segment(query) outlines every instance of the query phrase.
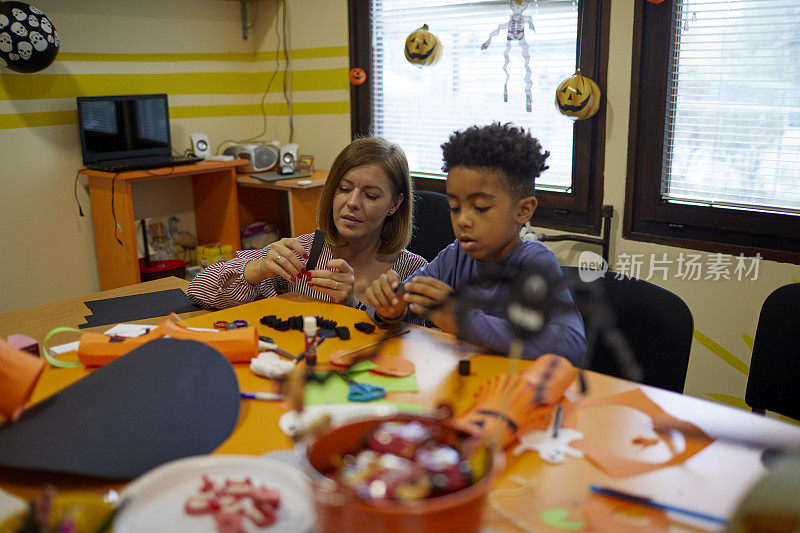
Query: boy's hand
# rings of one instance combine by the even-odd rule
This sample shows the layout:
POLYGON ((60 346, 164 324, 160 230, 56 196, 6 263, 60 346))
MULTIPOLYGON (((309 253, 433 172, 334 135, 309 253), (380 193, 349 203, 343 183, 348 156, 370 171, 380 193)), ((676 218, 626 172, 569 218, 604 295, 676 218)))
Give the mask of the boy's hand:
POLYGON ((326 269, 316 269, 309 272, 309 286, 318 291, 331 297, 333 302, 351 306, 355 305, 355 298, 353 294, 354 278, 354 272, 351 266, 343 259, 336 258, 328 261, 326 265, 326 269))
POLYGON ((404 299, 409 305, 409 309, 416 314, 427 317, 438 327, 450 333, 455 333, 457 328, 453 302, 450 297, 454 291, 448 284, 431 277, 418 276, 405 283, 407 293, 403 295, 404 299))
POLYGON ((406 303, 395 291, 400 285, 397 274, 393 270, 389 270, 373 281, 371 285, 366 289, 365 298, 367 304, 373 306, 380 317, 391 320, 397 319, 405 315, 406 303))

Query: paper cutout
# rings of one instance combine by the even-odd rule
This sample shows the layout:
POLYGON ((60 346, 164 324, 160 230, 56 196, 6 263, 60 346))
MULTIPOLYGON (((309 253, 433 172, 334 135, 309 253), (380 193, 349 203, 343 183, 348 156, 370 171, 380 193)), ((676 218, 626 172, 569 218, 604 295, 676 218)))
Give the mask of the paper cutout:
POLYGON ((19 418, 25 405, 29 399, 45 365, 43 360, 35 356, 11 346, 0 337, 0 414, 8 418, 13 422, 19 418))
POLYGON ((584 454, 578 450, 570 447, 570 443, 585 438, 582 433, 569 428, 561 428, 557 437, 553 437, 552 428, 542 431, 535 431, 519 437, 520 444, 514 449, 513 454, 518 455, 526 451, 533 451, 538 452, 539 456, 545 461, 554 464, 563 463, 567 455, 577 458, 581 458, 584 454))
POLYGON ((594 531, 601 533, 657 533, 670 531, 670 520, 665 512, 630 502, 598 494, 592 493, 587 498, 583 505, 583 513, 594 531))
MULTIPOLYGON (((53 335, 64 332, 75 332, 80 333, 80 331, 74 328, 66 327, 58 327, 50 331, 45 337, 42 343, 42 353, 50 365, 59 368, 68 368, 80 366, 80 362, 76 361, 65 361, 52 357, 47 348, 47 342, 53 335)), ((77 342, 72 344, 80 345, 77 342)), ((75 346, 76 351, 79 346, 75 346)), ((54 352, 57 353, 66 353, 64 352, 54 352)))
POLYGON ((129 479, 172 459, 213 452, 229 435, 237 423, 240 402, 238 381, 232 366, 219 352, 200 342, 172 339, 157 339, 104 366, 24 411, 16 423, 0 424, 0 467, 65 473, 113 479, 129 479))
MULTIPOLYGON (((691 423, 677 418, 667 413, 647 396, 638 388, 622 393, 600 398, 587 399, 581 402, 565 416, 565 426, 578 427, 577 416, 583 408, 602 405, 617 406, 625 406, 638 410, 650 417, 654 432, 664 439, 667 444, 671 445, 670 431, 677 431, 683 437, 685 444, 682 451, 673 449, 674 454, 670 459, 660 462, 647 462, 623 457, 601 446, 592 440, 591 434, 587 432, 587 438, 574 444, 574 448, 583 452, 585 456, 612 477, 619 478, 636 475, 679 464, 692 457, 713 442, 700 428, 691 423)), ((620 434, 620 439, 625 443, 631 442, 628 438, 620 434)))
POLYGON ((506 76, 504 87, 504 102, 508 102, 508 83, 509 77, 508 66, 510 61, 509 56, 512 42, 519 43, 524 61, 525 79, 526 112, 532 112, 532 99, 531 90, 532 86, 530 62, 529 46, 525 38, 525 25, 528 25, 531 31, 535 31, 531 16, 521 15, 528 6, 529 0, 509 0, 509 5, 513 11, 508 22, 501 24, 491 32, 487 40, 482 45, 480 49, 484 50, 488 48, 493 37, 497 36, 503 29, 507 30, 506 41, 506 48, 504 54, 505 60, 503 70, 506 76))
POLYGON ((390 416, 398 413, 419 414, 425 414, 426 408, 421 405, 381 400, 376 402, 363 403, 351 402, 344 404, 323 404, 305 407, 302 412, 292 410, 288 411, 281 416, 278 423, 281 430, 288 436, 293 438, 300 433, 304 433, 307 427, 312 427, 324 416, 330 416, 330 424, 336 426, 356 418, 367 417, 390 416))
POLYGON ((91 327, 117 323, 140 319, 151 318, 168 315, 173 312, 177 314, 199 310, 188 298, 186 294, 180 289, 170 289, 142 294, 91 301, 83 302, 93 314, 86 316, 87 323, 79 325, 81 329, 91 327))
POLYGON ((539 516, 541 522, 550 527, 570 531, 575 531, 583 529, 586 524, 582 521, 573 519, 572 515, 568 509, 560 507, 556 507, 542 511, 539 516))

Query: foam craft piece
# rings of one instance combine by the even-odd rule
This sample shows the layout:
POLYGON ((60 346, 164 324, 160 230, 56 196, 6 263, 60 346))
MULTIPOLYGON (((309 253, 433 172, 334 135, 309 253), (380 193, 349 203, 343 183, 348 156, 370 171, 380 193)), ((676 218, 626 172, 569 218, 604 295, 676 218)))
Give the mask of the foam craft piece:
POLYGON ((78 350, 78 358, 81 364, 87 367, 102 366, 118 358, 139 346, 143 345, 152 340, 166 336, 177 339, 192 340, 202 342, 218 350, 232 363, 249 363, 252 358, 257 356, 259 352, 258 344, 259 340, 256 328, 251 326, 222 331, 202 332, 187 329, 175 323, 176 315, 170 315, 156 327, 152 329, 147 333, 138 337, 118 339, 103 334, 90 332, 81 335, 78 350))
POLYGON ((44 368, 44 360, 14 347, 0 339, 0 414, 14 422, 21 414, 25 404, 29 399, 38 380, 44 368))
POLYGON ((237 421, 240 402, 238 382, 232 366, 218 351, 200 342, 175 339, 157 339, 138 348, 90 374, 46 399, 28 408, 14 424, 8 422, 0 426, 0 467, 72 474, 111 479, 131 479, 159 465, 175 459, 212 452, 230 435, 237 421))

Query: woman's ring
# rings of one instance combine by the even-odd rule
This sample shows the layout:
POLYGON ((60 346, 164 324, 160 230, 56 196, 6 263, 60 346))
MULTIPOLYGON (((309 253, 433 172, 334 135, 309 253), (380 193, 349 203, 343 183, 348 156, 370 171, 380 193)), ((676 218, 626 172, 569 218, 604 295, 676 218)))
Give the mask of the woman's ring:
POLYGON ((282 257, 277 251, 276 253, 276 257, 275 261, 276 263, 279 262, 282 257))
POLYGON ((336 290, 338 289, 338 281, 334 280, 333 283, 333 289, 336 290))

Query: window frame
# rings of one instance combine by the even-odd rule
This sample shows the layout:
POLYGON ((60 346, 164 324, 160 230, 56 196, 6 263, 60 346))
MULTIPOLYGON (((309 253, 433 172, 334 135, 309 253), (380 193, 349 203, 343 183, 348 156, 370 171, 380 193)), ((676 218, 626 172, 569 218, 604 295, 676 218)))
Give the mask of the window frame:
POLYGON ((731 208, 668 203, 662 199, 661 186, 667 104, 668 70, 670 52, 673 0, 669 0, 662 3, 636 2, 634 9, 631 81, 631 96, 625 212, 622 237, 634 240, 720 253, 754 255, 758 253, 764 258, 800 264, 800 217, 787 214, 767 213, 731 208))
MULTIPOLYGON (((582 73, 596 82, 601 90, 603 100, 597 114, 589 119, 575 122, 573 133, 573 190, 568 193, 543 190, 537 190, 536 195, 539 202, 534 219, 535 225, 555 229, 599 235, 601 230, 601 220, 605 150, 606 96, 611 0, 583 1, 579 1, 578 30, 582 35, 580 55, 582 73)), ((360 86, 350 84, 351 112, 351 131, 352 139, 372 132, 371 93, 369 77, 372 70, 370 45, 371 41, 369 15, 371 0, 348 0, 350 63, 350 68, 362 67, 367 73, 368 81, 360 86)), ((444 192, 445 179, 426 175, 414 176, 417 188, 444 192)), ((551 101, 539 105, 554 105, 551 101)))

